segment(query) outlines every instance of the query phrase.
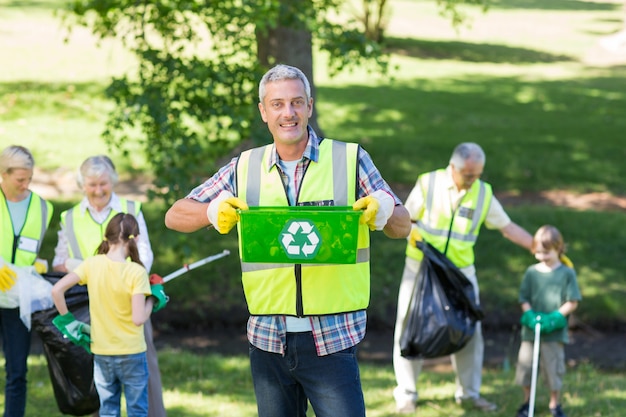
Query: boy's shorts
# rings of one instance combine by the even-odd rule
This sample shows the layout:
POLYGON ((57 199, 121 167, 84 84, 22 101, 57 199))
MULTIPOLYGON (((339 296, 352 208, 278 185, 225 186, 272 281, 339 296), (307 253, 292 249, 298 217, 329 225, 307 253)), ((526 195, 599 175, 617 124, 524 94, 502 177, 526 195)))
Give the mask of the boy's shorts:
MULTIPOLYGON (((564 346, 562 342, 540 342, 540 349, 539 369, 544 381, 551 391, 561 391, 562 387, 562 380, 565 373, 565 369, 564 346)), ((515 378, 515 384, 527 387, 531 385, 533 352, 533 342, 527 341, 522 341, 519 352, 515 378)))

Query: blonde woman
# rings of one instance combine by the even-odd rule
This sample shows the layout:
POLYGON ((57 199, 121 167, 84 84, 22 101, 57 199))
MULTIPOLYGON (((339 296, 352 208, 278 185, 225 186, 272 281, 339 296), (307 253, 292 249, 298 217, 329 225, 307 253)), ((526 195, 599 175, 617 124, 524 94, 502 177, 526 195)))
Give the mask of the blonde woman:
MULTIPOLYGON (((4 149, 0 155, 0 172, 2 179, 0 186, 0 254, 3 261, 0 268, 0 291, 6 292, 16 284, 17 275, 11 266, 29 266, 35 263, 45 234, 53 214, 53 206, 29 189, 34 169, 34 159, 30 151, 24 147, 14 145, 4 149)), ((9 308, 1 307, 0 312, 0 330, 2 334, 6 376, 4 417, 23 417, 25 413, 27 383, 26 379, 27 369, 27 359, 31 343, 30 332, 20 319, 19 308, 9 308)))

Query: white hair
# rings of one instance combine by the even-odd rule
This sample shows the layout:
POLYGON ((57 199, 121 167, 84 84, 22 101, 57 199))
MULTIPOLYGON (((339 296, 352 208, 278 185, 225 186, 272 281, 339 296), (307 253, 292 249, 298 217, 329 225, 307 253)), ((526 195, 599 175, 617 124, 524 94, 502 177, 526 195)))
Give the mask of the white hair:
POLYGON ((299 69, 290 65, 279 64, 267 71, 260 81, 259 88, 259 99, 262 104, 266 93, 266 87, 267 83, 285 80, 299 80, 303 83, 305 90, 307 101, 311 96, 311 86, 305 74, 299 69))
POLYGON ((32 154, 27 148, 17 145, 13 145, 4 149, 0 155, 0 174, 9 173, 14 169, 27 169, 31 170, 34 169, 35 162, 32 154))
POLYGON ((104 174, 108 174, 109 178, 113 184, 116 184, 118 179, 118 174, 112 161, 107 155, 96 155, 88 158, 82 163, 78 171, 77 180, 78 185, 82 188, 84 183, 85 178, 99 177, 104 174))
POLYGON ((466 161, 471 160, 484 166, 486 161, 486 157, 484 152, 482 148, 477 144, 472 142, 465 142, 456 146, 449 161, 458 171, 464 168, 466 161))

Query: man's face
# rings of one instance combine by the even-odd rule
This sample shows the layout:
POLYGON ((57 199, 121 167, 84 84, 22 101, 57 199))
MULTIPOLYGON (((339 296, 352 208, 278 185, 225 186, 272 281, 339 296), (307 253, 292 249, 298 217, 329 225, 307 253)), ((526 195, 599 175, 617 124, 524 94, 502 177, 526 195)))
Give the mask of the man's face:
POLYGON ((464 167, 461 169, 457 169, 451 162, 453 179, 456 185, 459 190, 463 189, 467 189, 471 188, 472 184, 482 175, 484 164, 479 163, 471 160, 467 160, 464 167))
POLYGON ((267 124, 269 129, 273 136, 275 143, 289 145, 308 140, 307 130, 308 120, 312 113, 313 103, 313 98, 307 99, 303 83, 299 80, 293 79, 279 81, 266 83, 266 94, 262 103, 259 103, 259 108, 263 121, 267 124))

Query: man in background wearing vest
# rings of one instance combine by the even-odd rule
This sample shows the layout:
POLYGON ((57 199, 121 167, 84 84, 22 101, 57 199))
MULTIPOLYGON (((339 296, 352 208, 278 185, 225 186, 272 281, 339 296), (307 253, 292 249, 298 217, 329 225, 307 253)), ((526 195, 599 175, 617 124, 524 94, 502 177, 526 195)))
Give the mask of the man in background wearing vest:
MULTIPOLYGON (((474 143, 461 143, 455 148, 447 168, 420 175, 405 204, 414 223, 407 247, 405 265, 399 292, 394 340, 393 363, 397 386, 393 391, 398 413, 415 413, 418 396, 416 385, 422 365, 422 360, 405 358, 401 356, 399 343, 405 318, 423 253, 415 246, 415 241, 422 238, 447 256, 467 277, 473 284, 477 303, 479 299, 479 291, 474 263, 474 246, 482 224, 491 229, 497 229, 511 242, 530 250, 533 236, 511 220, 493 194, 491 186, 480 179, 485 163, 485 155, 481 147, 474 143)), ((497 409, 496 405, 480 397, 481 377, 483 361, 484 344, 480 322, 477 322, 474 336, 463 349, 451 356, 453 367, 456 373, 456 386, 455 399, 458 404, 466 403, 478 410, 493 411, 497 409)))
POLYGON ((365 417, 365 409, 356 356, 356 345, 364 338, 366 326, 366 309, 369 302, 369 230, 382 230, 389 238, 407 238, 411 227, 408 213, 382 177, 369 156, 359 145, 319 137, 307 124, 314 108, 309 82, 300 69, 279 64, 264 75, 259 86, 259 111, 273 137, 273 144, 245 151, 169 209, 165 218, 166 227, 183 232, 192 232, 211 225, 220 233, 227 234, 240 220, 237 210, 255 206, 351 206, 355 211, 364 209, 358 231, 357 259, 355 264, 302 264, 242 262, 242 281, 250 315, 247 334, 250 345, 250 361, 259 417, 282 417, 305 416, 309 400, 317 417, 365 417))

